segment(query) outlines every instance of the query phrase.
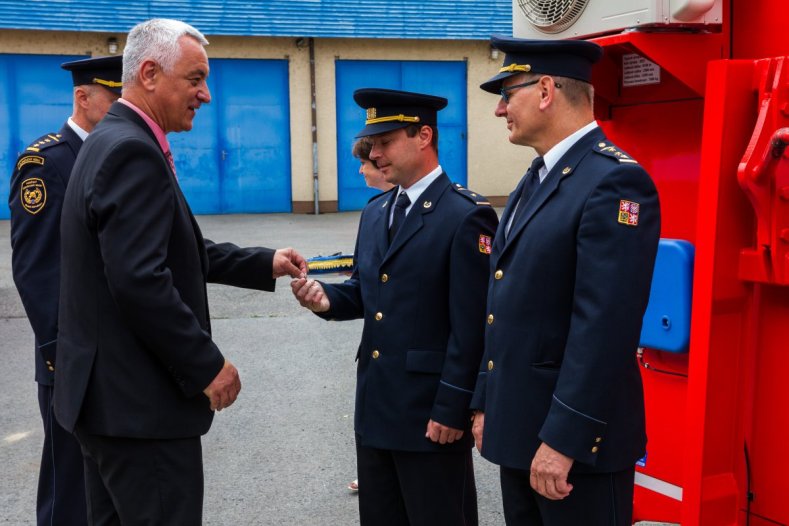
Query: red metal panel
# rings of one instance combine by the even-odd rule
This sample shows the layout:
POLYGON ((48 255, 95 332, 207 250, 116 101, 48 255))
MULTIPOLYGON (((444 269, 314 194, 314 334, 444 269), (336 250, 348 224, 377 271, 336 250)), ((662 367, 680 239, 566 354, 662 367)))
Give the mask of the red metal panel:
POLYGON ((642 487, 636 487, 634 519, 679 522, 685 526, 789 524, 789 483, 786 478, 789 459, 782 451, 789 439, 789 395, 784 372, 789 366, 789 171, 789 59, 766 60, 762 57, 789 54, 789 40, 786 36, 789 2, 782 0, 725 2, 723 31, 720 35, 628 33, 597 39, 605 48, 605 58, 595 72, 596 114, 609 136, 643 164, 654 178, 660 194, 664 222, 662 236, 691 240, 696 246, 690 349, 689 355, 674 355, 646 349, 642 358, 653 367, 643 371, 647 410, 648 458, 638 472, 682 488, 681 502, 642 487), (661 83, 628 89, 622 86, 622 55, 635 52, 661 66, 661 83), (734 56, 761 60, 714 60, 730 53, 734 56), (658 373, 658 369, 687 375, 687 378, 658 373), (746 443, 751 461, 746 464, 746 443))
POLYGON ((712 62, 708 72, 699 192, 694 289, 688 388, 688 401, 682 525, 736 525, 738 500, 744 496, 735 476, 743 461, 742 444, 737 438, 744 379, 738 370, 742 367, 744 325, 747 319, 747 288, 737 277, 738 250, 751 242, 753 226, 752 215, 737 182, 736 169, 755 121, 755 112, 751 62, 712 62))
MULTIPOLYGON (((662 217, 662 237, 685 239, 695 244, 704 99, 671 72, 668 54, 658 51, 661 45, 676 52, 680 46, 689 44, 685 35, 676 41, 669 35, 656 36, 657 41, 650 41, 648 36, 628 35, 617 38, 597 39, 605 48, 603 68, 597 70, 596 108, 602 126, 609 137, 643 165, 655 181, 660 196, 662 217), (661 83, 656 85, 622 87, 622 55, 628 53, 646 54, 634 44, 633 36, 638 43, 648 43, 650 60, 662 60, 661 83)), ((643 370, 648 438, 646 463, 638 472, 679 487, 683 482, 684 434, 687 382, 683 377, 663 374, 659 370, 687 374, 688 356, 645 349, 644 358, 654 369, 643 370)), ((681 502, 647 489, 637 486, 635 494, 634 520, 680 522, 681 502)), ((707 54, 720 52, 711 52, 717 45, 708 40, 707 54)), ((693 80, 691 84, 703 86, 704 81, 693 80)))
POLYGON ((698 182, 703 104, 701 97, 689 100, 671 101, 655 104, 644 104, 611 107, 611 120, 600 122, 609 137, 641 164, 653 178, 659 191, 662 219, 661 237, 683 239, 695 242, 698 182))
POLYGON ((789 368, 789 356, 787 352, 789 337, 789 288, 769 285, 756 285, 760 293, 756 298, 758 311, 753 319, 755 337, 745 350, 755 356, 752 424, 746 429, 751 459, 751 490, 755 496, 750 510, 756 514, 781 524, 789 524, 789 490, 786 475, 789 470, 789 460, 784 452, 789 441, 789 392, 785 373, 789 368))
POLYGON ((732 58, 762 58, 789 55, 789 38, 787 38, 787 20, 789 20, 789 3, 785 0, 733 0, 733 18, 725 18, 734 21, 730 25, 728 21, 723 27, 731 26, 732 35, 732 58))

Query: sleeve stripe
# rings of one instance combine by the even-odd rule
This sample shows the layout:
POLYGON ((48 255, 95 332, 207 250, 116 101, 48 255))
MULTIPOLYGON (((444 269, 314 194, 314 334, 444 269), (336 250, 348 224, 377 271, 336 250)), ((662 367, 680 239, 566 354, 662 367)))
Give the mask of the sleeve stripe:
POLYGON ((557 395, 553 395, 553 399, 555 400, 564 407, 573 412, 584 417, 605 425, 607 425, 607 422, 602 421, 590 416, 576 410, 564 403, 555 396, 557 395))
POLYGON ((448 383, 440 379, 440 383, 454 389, 468 393, 473 394, 473 391, 458 387, 448 383))

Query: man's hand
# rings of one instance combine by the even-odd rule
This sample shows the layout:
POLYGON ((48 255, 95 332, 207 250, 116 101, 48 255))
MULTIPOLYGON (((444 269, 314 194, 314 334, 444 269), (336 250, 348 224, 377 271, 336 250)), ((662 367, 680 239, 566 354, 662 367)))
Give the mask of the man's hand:
POLYGON ((442 444, 451 443, 460 439, 463 435, 463 430, 458 429, 445 426, 430 419, 427 425, 425 437, 430 439, 431 441, 442 444))
POLYGON ((483 435, 484 427, 484 412, 480 411, 476 411, 473 417, 472 424, 472 430, 471 430, 475 440, 475 444, 478 451, 481 452, 482 446, 483 435))
POLYGON ((568 496, 573 488, 572 484, 567 483, 567 477, 574 460, 555 450, 543 442, 538 449, 532 462, 530 472, 530 483, 532 488, 541 495, 552 500, 560 500, 568 496))
POLYGON ((236 399, 241 388, 240 378, 237 370, 227 359, 223 367, 211 383, 203 391, 210 401, 212 410, 220 411, 225 408, 231 406, 236 399))
POLYGON ((308 271, 306 260, 293 248, 285 248, 276 250, 274 255, 272 267, 273 267, 273 278, 278 278, 287 275, 293 278, 301 278, 306 276, 308 271))
POLYGON ((291 286, 293 294, 302 306, 307 308, 314 312, 325 312, 329 310, 330 306, 330 302, 323 289, 320 283, 312 279, 300 278, 291 281, 291 286))

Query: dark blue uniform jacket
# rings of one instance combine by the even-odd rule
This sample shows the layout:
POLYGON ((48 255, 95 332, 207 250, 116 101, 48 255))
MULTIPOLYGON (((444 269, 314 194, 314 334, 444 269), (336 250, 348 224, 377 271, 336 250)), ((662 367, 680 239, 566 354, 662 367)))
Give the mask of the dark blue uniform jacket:
POLYGON ((391 191, 372 199, 362 212, 355 251, 355 265, 352 277, 344 283, 324 286, 331 303, 331 311, 321 316, 341 320, 365 318, 358 358, 355 428, 365 446, 402 451, 430 451, 455 450, 470 446, 470 433, 466 431, 462 440, 450 445, 439 446, 424 437, 429 419, 454 428, 469 430, 469 407, 483 347, 485 299, 488 276, 490 242, 497 226, 497 215, 484 198, 450 183, 444 173, 427 188, 413 205, 390 247, 388 240, 389 211, 396 193, 391 191))
POLYGON ((82 144, 82 139, 65 123, 60 132, 45 135, 33 143, 19 156, 11 180, 9 203, 11 214, 12 269, 14 280, 35 335, 36 350, 35 357, 35 378, 38 383, 53 386, 57 346, 58 306, 60 275, 60 217, 64 195, 77 154, 82 144))
MULTIPOLYGON (((636 356, 643 314, 647 303, 660 228, 660 210, 655 186, 643 168, 610 143, 598 127, 583 137, 563 156, 536 191, 506 240, 500 230, 493 244, 484 355, 472 407, 486 411, 482 455, 494 463, 527 471, 541 441, 576 460, 573 470, 608 472, 629 468, 644 454, 646 441, 642 384, 636 356)), ((501 224, 505 226, 520 190, 519 184, 505 210, 501 224)))

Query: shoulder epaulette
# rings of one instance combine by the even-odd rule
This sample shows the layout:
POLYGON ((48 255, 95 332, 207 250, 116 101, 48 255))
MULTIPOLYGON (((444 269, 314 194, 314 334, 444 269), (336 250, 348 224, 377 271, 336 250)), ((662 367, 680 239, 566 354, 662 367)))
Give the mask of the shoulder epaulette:
POLYGON ((490 206, 491 204, 486 197, 479 194, 468 189, 463 187, 460 183, 455 183, 451 185, 453 190, 457 193, 472 201, 477 205, 482 206, 490 206))
POLYGON ((611 143, 606 141, 602 141, 597 143, 593 149, 598 153, 612 158, 616 160, 620 163, 626 163, 637 164, 637 161, 633 159, 628 155, 620 150, 618 147, 611 143))
POLYGON ((62 143, 62 135, 58 133, 51 133, 43 136, 38 139, 26 148, 25 152, 39 152, 45 149, 58 144, 62 143))
POLYGON ((368 200, 368 204, 374 201, 383 196, 387 195, 394 190, 398 186, 394 186, 394 187, 386 191, 378 193, 374 195, 368 200))

